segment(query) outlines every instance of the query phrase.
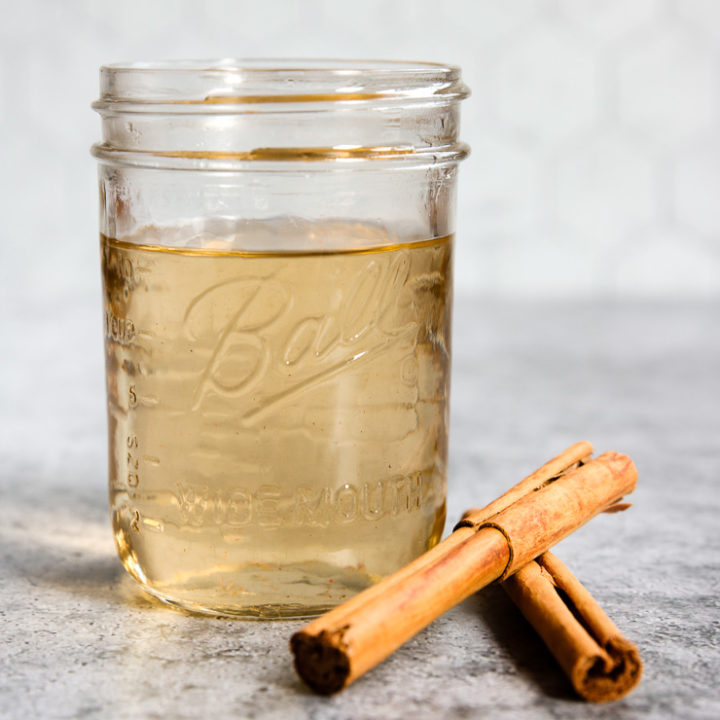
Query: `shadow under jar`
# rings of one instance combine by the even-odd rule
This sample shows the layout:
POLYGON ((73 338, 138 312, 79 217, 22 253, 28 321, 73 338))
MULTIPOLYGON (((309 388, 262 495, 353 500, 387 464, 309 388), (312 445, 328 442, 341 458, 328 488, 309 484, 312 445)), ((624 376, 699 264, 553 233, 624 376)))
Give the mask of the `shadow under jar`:
POLYGON ((110 502, 115 543, 125 568, 151 595, 189 610, 260 618, 305 617, 321 613, 413 559, 438 541, 445 521, 455 171, 468 149, 458 142, 459 101, 468 95, 458 69, 433 64, 365 61, 221 61, 114 64, 101 69, 101 97, 93 106, 102 116, 103 141, 92 148, 99 162, 100 222, 108 408, 110 502))

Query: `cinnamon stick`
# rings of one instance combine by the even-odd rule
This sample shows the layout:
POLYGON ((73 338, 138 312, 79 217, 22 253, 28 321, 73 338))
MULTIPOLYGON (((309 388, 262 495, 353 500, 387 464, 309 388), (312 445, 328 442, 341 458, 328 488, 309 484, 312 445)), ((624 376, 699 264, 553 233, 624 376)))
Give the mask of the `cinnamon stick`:
POLYGON ((503 588, 542 638, 567 675, 578 694, 590 702, 605 702, 619 699, 627 694, 639 683, 642 672, 642 662, 636 647, 624 637, 589 593, 563 564, 551 552, 545 552, 536 561, 530 562, 503 583, 503 588))
POLYGON ((618 499, 634 489, 638 475, 629 457, 609 452, 594 460, 588 460, 589 443, 579 443, 552 460, 499 499, 493 508, 493 516, 470 514, 462 521, 450 537, 410 565, 309 624, 290 639, 297 672, 313 690, 322 694, 330 694, 341 690, 390 654, 408 639, 451 607, 496 579, 504 579, 596 515, 614 505, 618 499))
MULTIPOLYGON (((642 673, 642 661, 636 647, 624 637, 590 594, 559 559, 549 552, 530 562, 502 583, 503 588, 542 638, 565 672, 579 695, 590 702, 605 702, 619 699, 627 694, 639 683, 642 673)), ((466 511, 460 524, 466 523, 483 524, 516 499, 546 480, 548 473, 557 470, 558 475, 589 461, 593 447, 588 443, 578 443, 522 481, 488 506, 466 511)), ((616 502, 605 508, 606 513, 625 509, 630 505, 616 502)))

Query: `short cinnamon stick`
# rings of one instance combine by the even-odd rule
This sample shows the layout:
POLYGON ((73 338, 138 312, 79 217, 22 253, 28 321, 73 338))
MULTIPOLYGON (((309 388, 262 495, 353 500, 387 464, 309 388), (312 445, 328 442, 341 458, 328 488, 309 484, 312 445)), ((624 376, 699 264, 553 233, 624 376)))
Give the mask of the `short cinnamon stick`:
POLYGON ((494 580, 506 577, 634 489, 637 475, 631 459, 616 453, 608 453, 586 463, 588 444, 581 443, 569 449, 523 481, 521 491, 506 493, 494 508, 498 510, 491 518, 476 523, 473 516, 466 517, 452 535, 414 563, 312 622, 290 639, 297 672, 314 691, 330 695, 345 687, 382 660, 413 635, 451 607, 494 580))
POLYGON ((642 662, 636 647, 624 637, 589 593, 563 564, 551 552, 546 552, 534 561, 527 564, 503 583, 503 588, 542 638, 567 675, 578 694, 585 699, 594 702, 605 702, 619 699, 627 694, 639 683, 642 672, 642 662))
MULTIPOLYGON (((529 563, 502 583, 503 588, 542 638, 565 672, 579 695, 590 702, 605 702, 619 699, 627 694, 639 683, 642 673, 642 661, 636 647, 623 636, 590 594, 559 559, 548 551, 529 563)), ((557 471, 558 475, 589 461, 592 449, 589 443, 577 443, 524 480, 488 506, 466 511, 460 525, 469 521, 477 525, 486 522, 524 493, 543 482, 549 473, 557 471)), ((626 509, 629 505, 615 502, 604 510, 612 512, 626 509)))

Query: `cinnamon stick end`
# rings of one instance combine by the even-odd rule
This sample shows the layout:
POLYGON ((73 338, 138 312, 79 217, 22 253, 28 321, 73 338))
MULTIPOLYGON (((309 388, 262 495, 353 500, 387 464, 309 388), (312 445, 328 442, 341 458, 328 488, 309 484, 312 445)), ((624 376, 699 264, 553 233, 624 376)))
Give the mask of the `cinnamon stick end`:
POLYGON ((316 635, 311 635, 302 631, 295 633, 290 639, 290 647, 294 657, 294 662, 297 673, 308 686, 316 693, 324 695, 331 695, 341 690, 346 686, 350 673, 350 664, 348 656, 342 646, 342 633, 331 633, 324 630, 316 635))
POLYGON ((612 661, 612 666, 608 670, 603 662, 599 657, 588 667, 578 667, 572 674, 572 683, 579 695, 589 702, 602 703, 618 700, 630 693, 639 684, 642 673, 642 661, 636 646, 624 637, 614 637, 606 643, 605 649, 612 661))

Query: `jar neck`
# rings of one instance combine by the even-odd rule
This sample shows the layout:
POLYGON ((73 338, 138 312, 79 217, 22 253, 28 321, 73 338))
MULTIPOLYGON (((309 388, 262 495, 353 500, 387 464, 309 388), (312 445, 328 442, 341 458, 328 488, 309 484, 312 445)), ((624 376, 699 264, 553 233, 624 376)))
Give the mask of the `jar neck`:
POLYGON ((93 148, 94 154, 102 159, 129 165, 215 169, 239 169, 247 164, 300 163, 307 165, 333 163, 337 165, 389 162, 411 165, 457 162, 467 154, 467 147, 459 142, 459 103, 468 93, 458 69, 429 64, 335 61, 329 62, 225 61, 217 63, 146 64, 110 66, 101 69, 101 97, 93 106, 102 116, 103 142, 93 148))

